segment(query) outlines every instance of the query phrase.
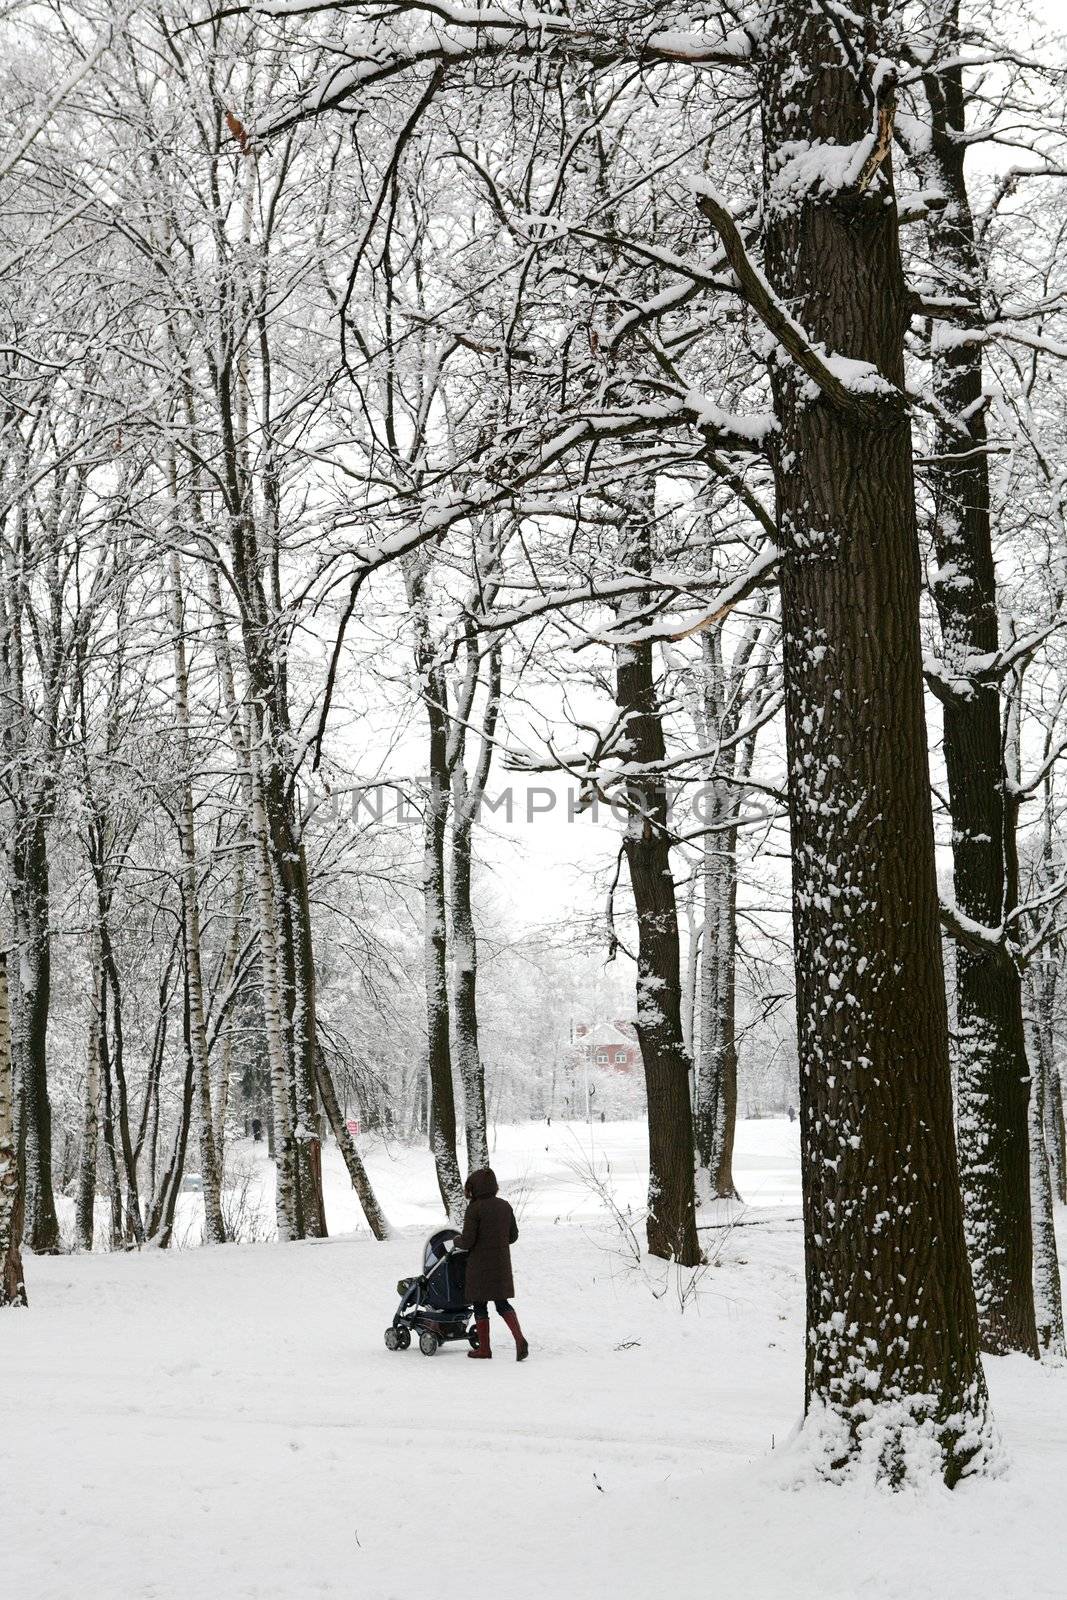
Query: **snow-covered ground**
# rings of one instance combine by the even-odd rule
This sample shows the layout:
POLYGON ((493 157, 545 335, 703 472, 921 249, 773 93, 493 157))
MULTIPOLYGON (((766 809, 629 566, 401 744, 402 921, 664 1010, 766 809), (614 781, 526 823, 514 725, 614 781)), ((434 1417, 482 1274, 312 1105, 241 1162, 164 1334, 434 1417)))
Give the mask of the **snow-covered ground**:
POLYGON ((501 1128, 493 1158, 521 1215, 516 1302, 534 1352, 517 1367, 507 1331, 494 1322, 494 1362, 469 1363, 458 1344, 432 1358, 385 1351, 381 1335, 395 1308, 395 1279, 418 1269, 422 1234, 439 1221, 431 1166, 423 1153, 368 1146, 369 1166, 400 1236, 381 1246, 359 1231, 339 1166, 328 1161, 329 1242, 26 1261, 32 1309, 0 1315, 0 1469, 3 1593, 15 1600, 307 1600, 316 1596, 392 1600, 440 1592, 614 1600, 722 1593, 734 1600, 862 1600, 866 1597, 1021 1600, 1067 1593, 1061 1510, 1067 1466, 1067 1373, 1015 1359, 987 1363, 1008 1466, 999 1480, 919 1494, 790 1485, 789 1435, 801 1409, 803 1299, 796 1131, 783 1121, 740 1126, 737 1178, 749 1207, 706 1232, 713 1264, 694 1276, 633 1263, 625 1227, 628 1204, 637 1220, 644 1183, 641 1128, 630 1125, 501 1128), (589 1173, 611 1189, 620 1216, 610 1217, 589 1173))

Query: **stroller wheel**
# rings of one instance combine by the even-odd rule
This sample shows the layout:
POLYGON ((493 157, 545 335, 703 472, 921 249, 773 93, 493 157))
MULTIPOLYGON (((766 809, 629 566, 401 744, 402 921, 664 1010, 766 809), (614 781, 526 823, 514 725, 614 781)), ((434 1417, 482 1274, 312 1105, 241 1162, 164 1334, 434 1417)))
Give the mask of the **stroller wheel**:
POLYGON ((394 1330, 396 1334, 398 1343, 396 1347, 400 1350, 405 1350, 409 1348, 411 1343, 411 1332, 407 1327, 402 1326, 394 1330))
POLYGON ((396 1351, 402 1348, 399 1331, 396 1327, 391 1326, 385 1330, 384 1339, 386 1348, 391 1351, 396 1351))
POLYGON ((432 1356, 437 1353, 439 1346, 439 1341, 437 1337, 434 1333, 428 1331, 424 1331, 420 1334, 419 1343, 420 1352, 425 1356, 432 1356))
POLYGON ((466 1337, 472 1349, 477 1349, 479 1346, 479 1337, 476 1328, 472 1328, 468 1329, 466 1337))

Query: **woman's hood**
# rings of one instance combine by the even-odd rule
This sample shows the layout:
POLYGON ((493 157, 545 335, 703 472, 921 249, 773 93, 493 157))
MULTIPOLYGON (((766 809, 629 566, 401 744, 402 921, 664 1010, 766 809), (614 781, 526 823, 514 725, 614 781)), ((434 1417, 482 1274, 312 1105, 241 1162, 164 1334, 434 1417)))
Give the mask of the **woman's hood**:
POLYGON ((471 1199, 477 1199, 495 1196, 498 1192, 498 1183, 495 1174, 491 1168, 484 1168, 469 1175, 466 1186, 468 1194, 471 1199))

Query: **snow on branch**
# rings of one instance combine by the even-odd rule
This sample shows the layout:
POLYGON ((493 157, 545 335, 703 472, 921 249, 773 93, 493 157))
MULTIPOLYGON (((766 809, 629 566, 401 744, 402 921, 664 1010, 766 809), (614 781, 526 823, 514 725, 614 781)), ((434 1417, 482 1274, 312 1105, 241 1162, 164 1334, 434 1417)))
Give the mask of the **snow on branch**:
POLYGON ((609 18, 603 27, 575 21, 573 17, 524 5, 468 6, 447 4, 447 0, 412 0, 391 7, 387 17, 391 24, 406 18, 407 28, 389 33, 378 0, 344 0, 328 5, 318 0, 264 0, 261 4, 235 5, 214 12, 211 20, 246 13, 282 20, 324 12, 361 15, 376 26, 363 54, 350 54, 346 65, 334 68, 294 96, 288 98, 256 125, 256 137, 266 138, 332 109, 342 109, 369 87, 432 62, 447 65, 498 56, 535 57, 550 49, 602 67, 628 61, 653 64, 678 62, 696 66, 740 66, 753 56, 753 39, 744 27, 719 35, 699 30, 674 32, 654 30, 644 35, 627 30, 609 18))
POLYGON ((765 584, 777 568, 782 554, 775 544, 767 542, 749 567, 719 594, 713 607, 679 626, 680 619, 663 619, 642 627, 634 628, 623 624, 600 635, 601 642, 617 646, 652 640, 679 642, 706 630, 721 621, 754 592, 765 584))
POLYGON ((976 954, 987 956, 1001 955, 1010 959, 1004 927, 990 928, 967 916, 952 903, 942 900, 940 907, 940 918, 942 926, 957 942, 976 954))
POLYGON ((418 518, 398 533, 375 544, 358 546, 354 552, 359 567, 366 572, 380 568, 457 524, 509 500, 518 488, 537 480, 580 447, 638 434, 685 426, 696 427, 708 445, 719 449, 751 452, 760 450, 777 424, 770 414, 743 416, 724 412, 698 393, 619 410, 590 413, 561 425, 539 449, 534 449, 509 472, 505 482, 486 481, 481 491, 472 494, 450 493, 444 498, 424 506, 418 518))
POLYGON ((703 179, 692 181, 699 209, 720 236, 728 261, 749 304, 793 361, 814 381, 823 395, 837 407, 873 422, 897 415, 905 403, 903 394, 868 362, 836 355, 823 350, 785 308, 748 252, 734 218, 723 198, 703 179))

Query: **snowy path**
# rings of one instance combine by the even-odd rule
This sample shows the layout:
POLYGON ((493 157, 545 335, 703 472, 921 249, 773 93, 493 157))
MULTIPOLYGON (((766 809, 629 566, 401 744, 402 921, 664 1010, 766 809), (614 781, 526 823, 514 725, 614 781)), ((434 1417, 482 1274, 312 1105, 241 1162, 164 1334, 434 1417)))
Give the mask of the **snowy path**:
MULTIPOLYGON (((427 1361, 414 1350, 390 1356, 380 1338, 395 1305, 395 1278, 416 1269, 423 1218, 434 1215, 420 1156, 407 1154, 376 1174, 396 1219, 413 1231, 382 1247, 360 1236, 307 1245, 30 1261, 32 1311, 0 1317, 0 1472, 6 1516, 3 1594, 22 1600, 301 1600, 315 1596, 386 1600, 451 1590, 507 1596, 655 1600, 662 1594, 728 1594, 732 1600, 859 1600, 866 1596, 978 1600, 1063 1595, 1067 1581, 1054 1539, 1067 1464, 1067 1372, 1043 1372, 1020 1360, 990 1363, 997 1412, 1013 1463, 1003 1480, 928 1498, 781 1486, 784 1440, 801 1407, 801 1241, 795 1215, 794 1131, 779 1123, 742 1128, 740 1171, 763 1176, 761 1226, 724 1230, 720 1255, 682 1311, 677 1286, 626 1265, 618 1232, 605 1224, 536 1128, 502 1132, 498 1165, 522 1186, 526 1215, 516 1257, 520 1308, 535 1350, 529 1364, 515 1366, 506 1330, 496 1326, 493 1364, 467 1363, 458 1345, 427 1361)), ((640 1171, 639 1142, 631 1129, 609 1129, 620 1190, 640 1171)))

